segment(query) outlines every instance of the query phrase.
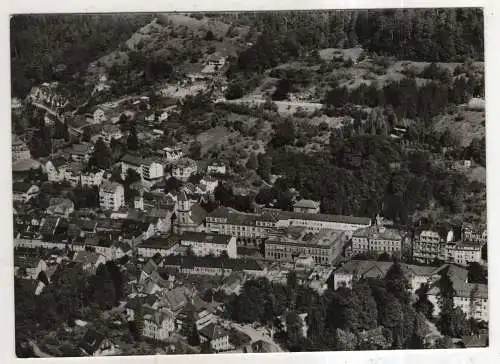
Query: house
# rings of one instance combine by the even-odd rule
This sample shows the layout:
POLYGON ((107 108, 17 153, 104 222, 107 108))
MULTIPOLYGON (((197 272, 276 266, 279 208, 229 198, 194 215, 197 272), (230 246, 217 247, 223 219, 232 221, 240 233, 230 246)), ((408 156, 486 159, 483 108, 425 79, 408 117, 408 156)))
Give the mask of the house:
POLYGON ((73 161, 80 162, 88 162, 92 153, 94 148, 92 144, 90 143, 77 143, 79 144, 74 144, 69 148, 67 152, 70 156, 73 161))
POLYGON ((102 127, 101 131, 100 136, 107 145, 110 145, 112 139, 113 140, 118 140, 122 138, 124 136, 119 126, 111 124, 107 124, 102 127))
POLYGON ((104 180, 105 172, 104 170, 99 170, 97 171, 89 171, 81 173, 80 178, 80 182, 81 186, 90 186, 88 187, 96 186, 100 186, 104 180))
POLYGON ((202 328, 199 332, 201 342, 209 342, 212 349, 216 352, 221 352, 230 350, 234 347, 230 344, 229 337, 229 332, 222 327, 214 323, 212 323, 202 328))
POLYGON ((200 232, 185 232, 181 237, 180 245, 183 246, 190 247, 195 255, 200 256, 204 256, 208 255, 219 256, 225 251, 229 258, 236 258, 237 256, 236 237, 232 236, 200 232))
POLYGON ((216 318, 214 314, 220 304, 214 302, 210 303, 206 302, 203 300, 193 292, 191 292, 188 302, 182 311, 177 316, 177 324, 179 328, 181 328, 188 316, 194 314, 195 321, 198 331, 209 325, 215 322, 216 318))
POLYGON ((38 256, 29 254, 15 253, 14 256, 14 263, 15 275, 20 278, 36 280, 40 273, 47 270, 47 263, 42 259, 38 256))
POLYGON ((298 201, 293 205, 293 210, 294 212, 313 213, 319 213, 320 211, 320 204, 318 201, 308 200, 303 199, 298 201))
POLYGON ((111 259, 114 260, 118 260, 124 257, 125 256, 131 256, 132 254, 132 250, 131 246, 127 242, 121 241, 119 242, 114 242, 111 246, 111 259))
POLYGON ((187 158, 181 158, 174 162, 171 173, 173 177, 184 182, 186 182, 192 175, 196 174, 198 169, 196 162, 191 159, 187 158))
POLYGON ((49 199, 49 206, 46 211, 48 215, 60 216, 68 218, 70 214, 74 211, 74 203, 70 199, 57 197, 49 199))
POLYGON ((121 184, 114 182, 104 182, 99 189, 100 207, 106 210, 111 210, 116 211, 125 204, 124 188, 121 184))
POLYGON ((101 254, 94 252, 83 251, 79 251, 74 255, 73 261, 81 265, 84 271, 90 274, 95 274, 99 266, 106 263, 106 257, 101 254))
POLYGON ((154 236, 144 241, 136 247, 139 255, 145 257, 152 257, 158 253, 162 255, 168 255, 173 253, 180 242, 180 238, 178 235, 171 234, 165 235, 154 236))
POLYGON ((108 120, 107 119, 105 112, 102 109, 98 108, 93 112, 93 122, 98 124, 103 123, 108 120))
POLYGON ((11 153, 12 151, 12 161, 15 162, 25 160, 30 160, 31 156, 30 151, 26 143, 22 140, 15 134, 12 134, 11 153))
POLYGON ((233 272, 239 271, 253 277, 265 276, 268 270, 255 260, 248 259, 232 259, 224 257, 215 257, 207 256, 203 257, 191 256, 181 256, 171 255, 163 257, 163 266, 166 268, 176 269, 182 273, 187 274, 213 276, 228 276, 233 272))
POLYGON ((183 155, 182 147, 176 146, 174 147, 167 147, 163 148, 164 155, 165 155, 167 162, 172 162, 177 161, 182 158, 184 154, 183 155))
POLYGON ((97 356, 118 355, 119 351, 115 344, 111 340, 107 338, 103 335, 93 330, 88 330, 84 336, 82 340, 78 346, 81 351, 84 355, 91 356, 97 356))
MULTIPOLYGON (((473 317, 478 320, 488 321, 488 288, 487 284, 476 284, 468 282, 468 272, 466 268, 455 264, 445 264, 435 270, 439 275, 447 274, 452 282, 455 293, 453 299, 455 307, 459 307, 463 311, 467 318, 473 317)), ((440 311, 440 292, 438 284, 433 284, 427 293, 429 301, 434 305, 434 310, 433 315, 439 315, 440 311)))
POLYGON ((207 168, 207 174, 212 175, 225 175, 226 173, 226 166, 222 163, 211 163, 207 168))
POLYGON ((126 154, 121 160, 122 176, 125 177, 129 169, 133 170, 139 174, 142 180, 147 182, 152 183, 159 180, 163 178, 164 174, 164 168, 163 164, 156 160, 152 158, 144 158, 130 154, 126 154))
POLYGON ((53 158, 48 161, 45 165, 45 169, 48 176, 48 182, 60 182, 64 181, 66 171, 66 167, 67 163, 65 159, 61 158, 53 158))
POLYGON ((341 287, 352 288, 352 283, 362 278, 368 278, 383 279, 386 275, 393 263, 391 262, 375 261, 353 260, 348 262, 341 267, 334 271, 333 275, 334 281, 334 289, 336 290, 341 287))
POLYGON ((143 311, 143 329, 142 333, 144 337, 159 341, 166 341, 175 330, 175 318, 173 314, 170 310, 165 309, 159 310, 155 310, 151 308, 144 307, 143 311))
POLYGON ((197 189, 197 192, 201 194, 213 194, 215 190, 219 183, 217 179, 210 176, 204 176, 200 181, 200 187, 203 187, 203 190, 197 189))
POLYGON ((445 261, 458 264, 463 266, 467 266, 471 262, 482 263, 482 249, 484 244, 479 242, 469 242, 461 241, 459 242, 454 242, 446 244, 444 258, 445 256, 445 261))
POLYGON ((228 295, 236 294, 237 296, 240 292, 241 288, 246 280, 246 275, 241 272, 233 272, 222 282, 222 285, 221 289, 228 295))
POLYGON ((20 182, 13 182, 13 201, 19 201, 25 203, 34 198, 38 196, 40 191, 39 187, 30 183, 20 182))

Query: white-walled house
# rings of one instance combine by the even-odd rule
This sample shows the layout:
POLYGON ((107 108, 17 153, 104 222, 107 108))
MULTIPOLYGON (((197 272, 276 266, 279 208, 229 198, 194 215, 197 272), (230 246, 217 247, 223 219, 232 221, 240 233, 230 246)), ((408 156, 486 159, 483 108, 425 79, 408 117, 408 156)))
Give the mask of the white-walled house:
POLYGON ((116 211, 125 204, 124 188, 121 184, 114 182, 105 182, 100 186, 99 193, 100 203, 100 207, 106 210, 111 210, 116 211))
POLYGON ((229 258, 237 258, 237 249, 236 238, 235 236, 223 235, 200 232, 185 232, 181 238, 181 246, 190 246, 195 256, 204 256, 208 255, 219 256, 224 252, 226 252, 229 258))

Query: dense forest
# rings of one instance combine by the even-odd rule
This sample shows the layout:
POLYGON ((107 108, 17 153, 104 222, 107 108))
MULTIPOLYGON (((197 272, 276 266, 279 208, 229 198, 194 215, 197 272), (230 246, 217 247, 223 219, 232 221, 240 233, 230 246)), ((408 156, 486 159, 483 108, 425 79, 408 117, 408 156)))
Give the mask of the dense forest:
POLYGON ((11 18, 11 58, 12 92, 14 96, 24 97, 32 86, 55 78, 70 79, 71 74, 84 71, 91 62, 117 48, 120 43, 126 40, 141 27, 153 19, 153 14, 87 15, 67 15, 55 14, 53 15, 17 15, 11 18), (58 65, 64 65, 60 70, 58 65))
POLYGON ((251 47, 240 54, 229 74, 260 72, 267 68, 275 67, 283 60, 293 58, 312 50, 331 47, 346 48, 359 46, 371 53, 417 61, 452 62, 462 62, 469 58, 482 61, 484 45, 483 15, 481 9, 401 9, 399 10, 386 10, 311 12, 263 13, 256 17, 256 29, 260 35, 256 43, 251 47))
MULTIPOLYGON (((429 10, 403 9, 399 10, 335 11, 319 12, 240 13, 229 18, 236 23, 250 26, 249 39, 257 38, 256 43, 241 53, 229 71, 229 75, 256 73, 277 65, 280 61, 296 57, 312 50, 329 47, 349 47, 360 46, 369 52, 405 59, 448 62, 462 62, 467 59, 483 60, 483 15, 481 9, 433 9, 429 10)), ((11 50, 12 94, 23 97, 33 85, 55 77, 64 78, 85 69, 90 62, 115 49, 141 27, 153 19, 155 14, 122 14, 118 15, 19 15, 11 18, 11 50)), ((222 20, 228 17, 220 14, 222 20)))

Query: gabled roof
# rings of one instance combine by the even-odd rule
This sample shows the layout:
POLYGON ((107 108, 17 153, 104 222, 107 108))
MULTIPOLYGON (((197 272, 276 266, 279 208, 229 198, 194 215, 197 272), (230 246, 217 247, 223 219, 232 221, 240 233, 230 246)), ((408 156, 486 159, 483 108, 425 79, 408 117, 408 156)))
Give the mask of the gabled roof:
POLYGON ((229 336, 229 332, 227 331, 222 327, 213 323, 212 323, 200 329, 200 334, 209 339, 210 340, 214 340, 228 336, 229 336))
POLYGON ((302 208, 315 209, 319 207, 319 202, 318 202, 311 200, 302 199, 302 200, 297 201, 293 206, 298 208, 302 208))
POLYGON ((80 263, 83 265, 92 264, 90 265, 95 265, 98 261, 101 256, 102 258, 102 255, 98 253, 94 252, 82 251, 78 251, 75 255, 73 259, 74 262, 80 263))
POLYGON ((104 335, 103 335, 99 333, 94 330, 88 330, 84 336, 79 346, 82 349, 88 354, 94 354, 99 348, 99 347, 104 339, 105 339, 104 335))

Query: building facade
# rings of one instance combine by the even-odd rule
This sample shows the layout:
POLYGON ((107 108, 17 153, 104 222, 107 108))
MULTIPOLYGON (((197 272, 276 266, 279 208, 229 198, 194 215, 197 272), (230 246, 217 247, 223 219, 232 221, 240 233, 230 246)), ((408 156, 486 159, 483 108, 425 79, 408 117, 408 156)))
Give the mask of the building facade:
POLYGON ((106 210, 110 210, 117 211, 120 207, 125 205, 124 187, 120 184, 115 182, 104 182, 100 187, 99 191, 99 195, 100 207, 106 210))
POLYGON ((208 255, 219 256, 224 252, 226 252, 229 258, 236 258, 237 254, 236 237, 232 236, 200 232, 185 232, 181 238, 181 246, 189 246, 195 255, 200 256, 204 256, 208 255))

